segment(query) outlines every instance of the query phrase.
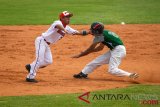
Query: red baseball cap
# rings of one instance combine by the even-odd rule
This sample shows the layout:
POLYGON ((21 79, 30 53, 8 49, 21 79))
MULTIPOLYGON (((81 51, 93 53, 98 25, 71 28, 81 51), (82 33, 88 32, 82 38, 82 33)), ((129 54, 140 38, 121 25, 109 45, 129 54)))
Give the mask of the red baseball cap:
POLYGON ((63 12, 59 14, 59 19, 63 18, 67 16, 72 17, 73 15, 74 14, 67 12, 69 11, 63 11, 63 12))

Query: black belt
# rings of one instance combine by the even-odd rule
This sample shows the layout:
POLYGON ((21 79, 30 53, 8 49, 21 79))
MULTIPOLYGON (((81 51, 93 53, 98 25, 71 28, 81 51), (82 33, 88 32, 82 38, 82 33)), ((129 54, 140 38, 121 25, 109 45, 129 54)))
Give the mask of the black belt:
POLYGON ((49 45, 50 45, 50 42, 48 42, 44 39, 45 42, 49 45))

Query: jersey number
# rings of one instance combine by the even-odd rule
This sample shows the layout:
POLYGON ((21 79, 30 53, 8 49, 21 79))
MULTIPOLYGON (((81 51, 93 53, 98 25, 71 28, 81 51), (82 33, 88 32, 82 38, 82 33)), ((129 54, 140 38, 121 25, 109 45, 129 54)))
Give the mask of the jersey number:
POLYGON ((118 38, 118 36, 113 32, 108 32, 109 34, 114 36, 114 37, 118 38))

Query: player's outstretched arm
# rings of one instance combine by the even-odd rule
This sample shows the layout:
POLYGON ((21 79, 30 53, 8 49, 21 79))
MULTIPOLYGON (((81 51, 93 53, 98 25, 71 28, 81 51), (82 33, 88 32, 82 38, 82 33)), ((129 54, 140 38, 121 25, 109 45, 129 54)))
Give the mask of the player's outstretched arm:
POLYGON ((60 30, 64 31, 66 33, 68 32, 60 25, 58 24, 54 27, 57 28, 60 30))
POLYGON ((83 35, 84 36, 90 34, 90 31, 82 30, 83 31, 79 31, 74 34, 75 35, 83 35))
POLYGON ((64 29, 66 30, 68 34, 76 35, 80 35, 84 36, 90 34, 90 31, 88 30, 89 31, 85 30, 79 31, 74 29, 69 26, 68 26, 64 29))
POLYGON ((98 45, 96 44, 100 44, 98 43, 92 43, 87 49, 79 54, 72 57, 73 58, 78 58, 89 54, 90 53, 95 52, 99 50, 98 47, 100 46, 96 47, 98 45))

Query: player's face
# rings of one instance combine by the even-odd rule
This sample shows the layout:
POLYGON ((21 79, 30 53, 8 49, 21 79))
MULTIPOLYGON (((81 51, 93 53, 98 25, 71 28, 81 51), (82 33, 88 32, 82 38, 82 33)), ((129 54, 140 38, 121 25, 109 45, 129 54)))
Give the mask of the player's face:
POLYGON ((64 23, 67 25, 70 23, 70 16, 67 16, 61 19, 63 22, 64 23))

